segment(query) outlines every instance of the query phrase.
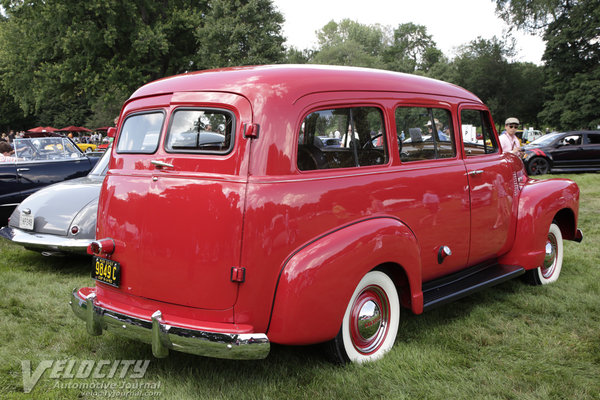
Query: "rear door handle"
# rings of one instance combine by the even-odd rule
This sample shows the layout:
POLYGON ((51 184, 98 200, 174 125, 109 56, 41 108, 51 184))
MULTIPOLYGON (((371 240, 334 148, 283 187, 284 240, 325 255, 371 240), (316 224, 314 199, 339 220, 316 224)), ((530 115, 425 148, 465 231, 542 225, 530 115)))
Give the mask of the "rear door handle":
POLYGON ((475 176, 483 174, 484 171, 482 170, 476 170, 468 172, 468 176, 469 175, 475 176))
POLYGON ((31 169, 27 168, 18 168, 17 171, 20 172, 28 171, 31 169))
POLYGON ((165 167, 172 168, 175 167, 171 164, 161 161, 155 160, 151 160, 151 164, 152 164, 158 167, 165 167))

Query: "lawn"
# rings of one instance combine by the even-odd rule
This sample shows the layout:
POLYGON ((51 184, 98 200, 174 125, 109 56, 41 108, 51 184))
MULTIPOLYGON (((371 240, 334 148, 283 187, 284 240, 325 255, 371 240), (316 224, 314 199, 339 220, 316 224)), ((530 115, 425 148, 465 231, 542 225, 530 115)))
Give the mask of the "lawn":
POLYGON ((83 322, 74 316, 68 304, 72 288, 93 285, 90 275, 91 261, 86 258, 47 258, 4 241, 0 242, 0 397, 12 399, 29 398, 96 398, 124 393, 137 398, 198 398, 315 399, 320 398, 471 399, 600 399, 600 241, 600 174, 567 175, 578 183, 582 191, 579 226, 585 232, 582 244, 566 241, 563 269, 558 283, 536 288, 514 280, 418 316, 403 312, 399 334, 394 349, 381 361, 365 365, 335 366, 326 360, 320 346, 297 347, 273 346, 267 359, 259 361, 236 361, 205 358, 174 352, 166 359, 153 359, 150 346, 106 333, 98 337, 88 336, 83 322), (24 393, 23 361, 30 361, 32 374, 43 360, 51 360, 55 368, 61 360, 77 367, 91 362, 118 363, 122 360, 150 360, 147 370, 142 379, 134 379, 129 372, 122 379, 116 372, 112 378, 65 378, 64 369, 46 370, 30 393, 24 393), (116 388, 89 388, 99 383, 105 385, 115 384, 116 388))

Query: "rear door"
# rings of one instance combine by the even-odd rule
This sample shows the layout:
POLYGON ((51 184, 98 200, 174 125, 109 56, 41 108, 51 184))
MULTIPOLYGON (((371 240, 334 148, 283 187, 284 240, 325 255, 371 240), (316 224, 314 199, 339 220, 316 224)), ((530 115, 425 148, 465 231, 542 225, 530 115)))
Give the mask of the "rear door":
POLYGON ((581 157, 582 160, 581 167, 588 168, 595 168, 600 169, 600 132, 588 132, 585 136, 584 141, 584 145, 582 146, 581 157))
MULTIPOLYGON (((114 161, 105 184, 110 195, 106 204, 102 204, 105 212, 115 217, 115 222, 105 219, 104 236, 119 235, 124 243, 124 248, 115 250, 115 259, 122 263, 122 289, 132 294, 164 302, 205 309, 225 309, 234 305, 237 293, 237 284, 231 281, 231 269, 239 264, 245 193, 247 180, 247 140, 240 134, 243 124, 252 122, 251 106, 244 98, 231 94, 209 93, 183 93, 174 95, 161 107, 151 107, 149 99, 139 100, 140 109, 136 110, 136 102, 130 104, 115 145, 114 161)), ((165 102, 165 96, 155 102, 165 102)))

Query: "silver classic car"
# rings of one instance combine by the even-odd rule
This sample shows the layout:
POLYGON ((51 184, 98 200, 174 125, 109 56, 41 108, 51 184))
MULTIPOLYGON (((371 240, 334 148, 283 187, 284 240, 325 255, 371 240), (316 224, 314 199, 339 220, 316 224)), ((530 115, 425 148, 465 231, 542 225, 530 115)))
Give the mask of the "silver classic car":
POLYGON ((107 151, 87 176, 62 182, 48 186, 32 194, 19 204, 10 217, 8 225, 0 229, 0 237, 10 240, 23 246, 27 249, 40 252, 44 255, 54 255, 68 253, 75 253, 86 254, 87 245, 95 238, 96 217, 99 194, 104 177, 107 171, 111 151, 107 151))

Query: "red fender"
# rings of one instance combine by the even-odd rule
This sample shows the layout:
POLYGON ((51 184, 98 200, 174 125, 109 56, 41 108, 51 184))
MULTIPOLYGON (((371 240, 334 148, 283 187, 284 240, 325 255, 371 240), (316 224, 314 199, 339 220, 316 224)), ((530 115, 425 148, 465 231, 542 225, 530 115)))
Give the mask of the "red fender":
POLYGON ((423 304, 423 297, 421 289, 421 269, 419 249, 415 236, 407 226, 393 218, 381 217, 361 221, 331 232, 306 245, 290 257, 282 268, 276 290, 270 324, 267 333, 271 341, 282 344, 308 344, 326 341, 335 337, 339 331, 347 305, 358 283, 366 273, 381 264, 392 263, 402 267, 406 273, 411 292, 412 309, 418 313, 422 312, 423 304))
POLYGON ((546 238, 550 225, 558 214, 568 210, 569 222, 563 217, 559 223, 564 239, 575 239, 578 214, 579 188, 575 182, 565 179, 551 179, 549 180, 530 180, 520 192, 517 227, 514 245, 508 253, 499 258, 499 263, 509 265, 518 265, 528 269, 536 268, 542 264, 544 259, 546 238))

